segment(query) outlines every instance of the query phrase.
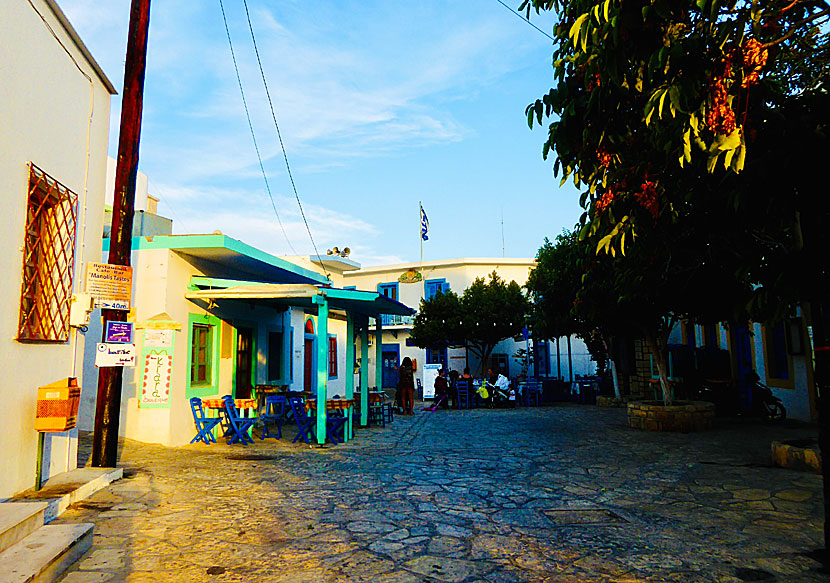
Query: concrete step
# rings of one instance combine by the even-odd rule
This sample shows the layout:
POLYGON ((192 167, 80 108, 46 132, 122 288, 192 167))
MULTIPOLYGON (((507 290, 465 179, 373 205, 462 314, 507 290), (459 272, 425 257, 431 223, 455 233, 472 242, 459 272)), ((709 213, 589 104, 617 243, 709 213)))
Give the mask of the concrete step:
POLYGON ((0 583, 50 583, 58 580, 65 570, 88 551, 93 542, 93 523, 77 523, 62 525, 47 525, 42 527, 0 554, 0 583))
POLYGON ((31 500, 45 501, 48 505, 44 522, 49 522, 61 514, 72 504, 80 501, 90 496, 123 476, 123 468, 80 468, 54 476, 47 481, 41 490, 30 490, 14 497, 14 501, 31 500))
POLYGON ((48 504, 44 502, 8 502, 0 504, 0 552, 4 551, 29 535, 44 524, 44 518, 48 504))

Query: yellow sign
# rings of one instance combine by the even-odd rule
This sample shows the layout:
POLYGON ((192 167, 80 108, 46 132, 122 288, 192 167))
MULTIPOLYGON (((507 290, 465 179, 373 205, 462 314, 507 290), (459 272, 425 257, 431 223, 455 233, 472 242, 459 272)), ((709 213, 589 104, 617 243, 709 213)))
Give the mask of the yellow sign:
POLYGON ((132 275, 132 268, 128 266, 94 263, 89 263, 87 267, 85 284, 86 292, 95 299, 95 307, 100 308, 122 310, 129 310, 131 301, 132 275))
POLYGON ((414 283, 418 282, 422 280, 422 276, 420 272, 418 272, 413 269, 410 269, 397 278, 400 283, 414 283))

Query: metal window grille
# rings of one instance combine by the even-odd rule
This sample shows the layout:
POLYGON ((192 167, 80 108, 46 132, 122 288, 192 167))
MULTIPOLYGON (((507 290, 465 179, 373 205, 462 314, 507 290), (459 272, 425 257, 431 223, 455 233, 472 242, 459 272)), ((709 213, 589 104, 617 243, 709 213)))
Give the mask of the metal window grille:
POLYGON ((69 319, 74 270, 77 204, 78 196, 30 162, 30 173, 23 264, 23 274, 18 335, 19 341, 67 342, 69 337, 69 319))

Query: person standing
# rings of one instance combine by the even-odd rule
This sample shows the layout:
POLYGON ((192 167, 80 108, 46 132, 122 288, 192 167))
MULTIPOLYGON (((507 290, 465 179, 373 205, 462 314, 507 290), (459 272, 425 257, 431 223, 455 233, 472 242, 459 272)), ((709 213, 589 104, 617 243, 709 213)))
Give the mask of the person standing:
POLYGON ((434 382, 436 407, 440 404, 444 409, 448 408, 448 399, 449 385, 446 376, 446 369, 441 368, 434 382))
POLYGON ((403 411, 403 415, 413 415, 414 386, 414 382, 412 362, 409 357, 405 357, 399 369, 399 381, 398 386, 401 392, 403 411))

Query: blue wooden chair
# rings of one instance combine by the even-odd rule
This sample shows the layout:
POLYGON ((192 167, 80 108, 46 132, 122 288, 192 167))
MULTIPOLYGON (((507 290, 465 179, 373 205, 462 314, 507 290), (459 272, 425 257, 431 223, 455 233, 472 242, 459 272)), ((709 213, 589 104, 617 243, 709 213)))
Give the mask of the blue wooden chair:
POLYGON ((312 425, 316 423, 316 418, 307 415, 304 403, 303 398, 299 397, 292 397, 287 400, 291 411, 298 428, 298 432, 292 443, 296 443, 299 439, 303 439, 306 444, 310 445, 309 439, 312 432, 312 425))
POLYGON ((345 424, 347 419, 343 411, 331 412, 327 412, 327 433, 326 431, 327 437, 335 444, 345 442, 345 424))
POLYGON ((264 414, 260 416, 262 423, 262 427, 261 440, 270 437, 281 438, 281 429, 285 416, 285 409, 288 402, 285 396, 279 395, 267 395, 266 398, 264 414), (271 430, 268 425, 269 420, 276 423, 276 434, 271 430))
POLYGON ((469 381, 463 380, 458 380, 456 386, 457 392, 457 396, 458 408, 470 408, 469 395, 470 388, 469 381))
POLYGON ((205 416, 201 399, 197 397, 192 397, 190 401, 191 408, 194 420, 198 433, 190 442, 192 444, 198 441, 203 441, 205 444, 216 443, 216 440, 212 433, 215 427, 222 421, 221 417, 209 418, 205 416))
POLYGON ((233 397, 228 395, 223 397, 226 418, 228 425, 226 436, 229 436, 228 444, 239 442, 243 444, 253 444, 253 440, 249 437, 248 433, 251 428, 258 420, 256 417, 252 418, 244 418, 240 416, 236 407, 233 397))

